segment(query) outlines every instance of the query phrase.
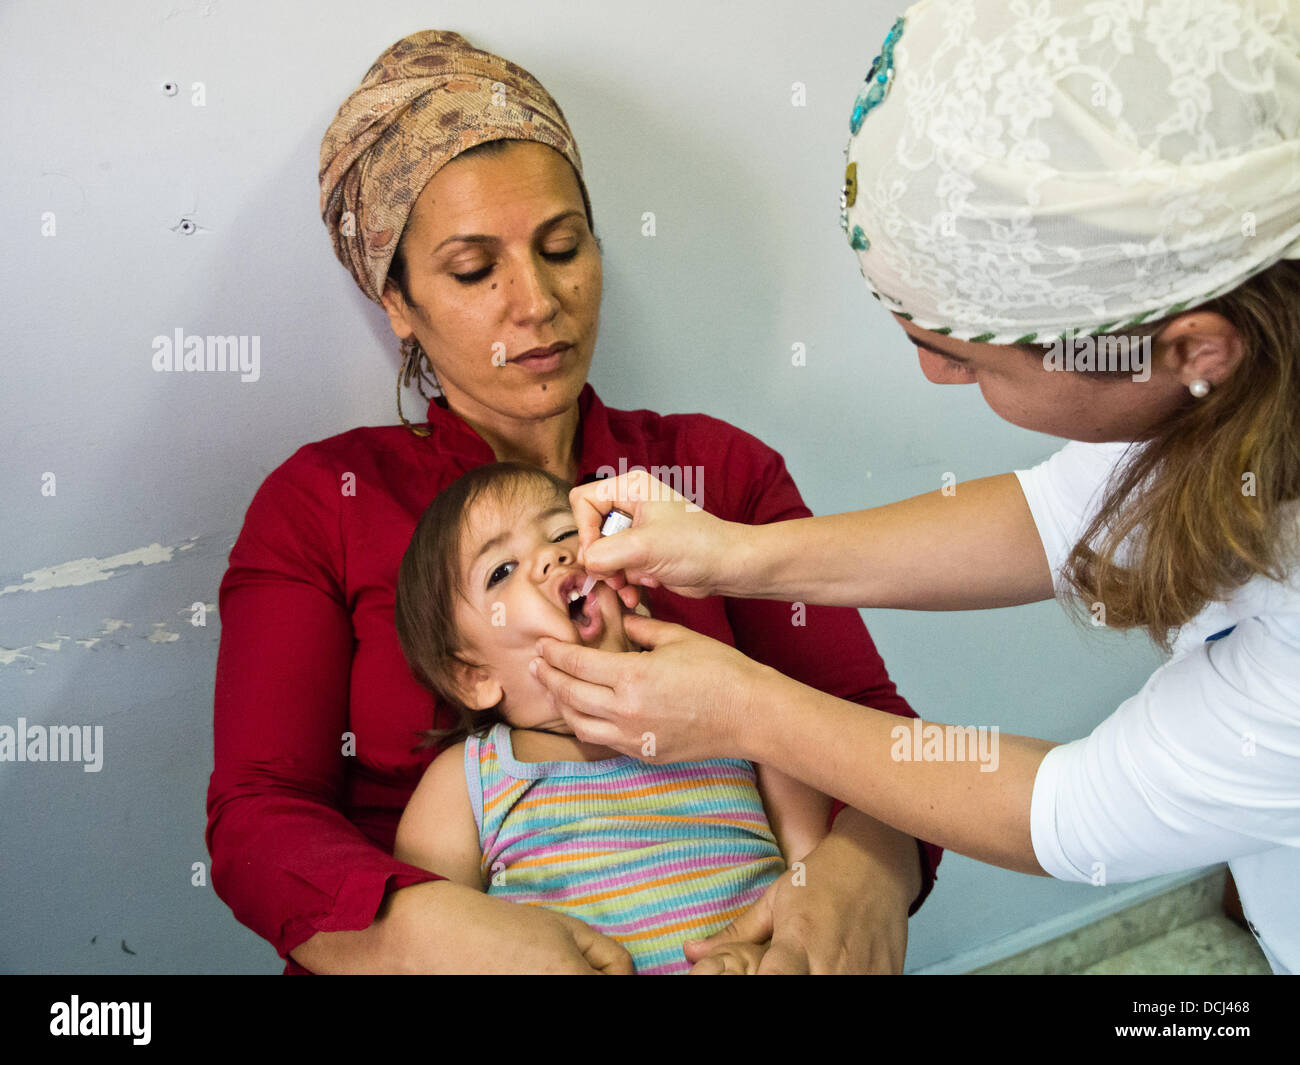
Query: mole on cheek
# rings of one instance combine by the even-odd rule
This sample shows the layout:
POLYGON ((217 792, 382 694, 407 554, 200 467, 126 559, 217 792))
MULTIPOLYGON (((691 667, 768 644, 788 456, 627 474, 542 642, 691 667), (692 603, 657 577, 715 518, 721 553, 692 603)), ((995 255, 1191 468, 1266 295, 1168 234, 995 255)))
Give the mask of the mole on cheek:
POLYGON ((495 282, 491 284, 491 289, 494 290, 497 288, 497 283, 495 282))

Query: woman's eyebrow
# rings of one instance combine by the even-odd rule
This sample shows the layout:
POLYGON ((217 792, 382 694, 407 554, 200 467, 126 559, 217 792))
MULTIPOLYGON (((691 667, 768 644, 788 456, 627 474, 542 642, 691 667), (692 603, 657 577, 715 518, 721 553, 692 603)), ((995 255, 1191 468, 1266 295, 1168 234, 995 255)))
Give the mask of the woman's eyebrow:
MULTIPOLYGON (((434 254, 447 244, 455 242, 462 242, 476 244, 492 244, 497 242, 500 238, 484 234, 451 235, 436 246, 433 250, 434 254)), ((540 233, 552 227, 570 216, 582 216, 583 212, 576 209, 570 209, 553 216, 540 224, 536 228, 535 233, 540 233)))

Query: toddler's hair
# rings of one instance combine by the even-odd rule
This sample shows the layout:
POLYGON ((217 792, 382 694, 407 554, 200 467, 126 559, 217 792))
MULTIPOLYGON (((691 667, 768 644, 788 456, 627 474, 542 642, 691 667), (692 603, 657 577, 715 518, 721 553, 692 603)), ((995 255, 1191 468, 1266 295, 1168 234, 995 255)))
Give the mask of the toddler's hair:
POLYGON ((396 593, 396 626, 401 648, 416 679, 453 709, 459 720, 453 728, 423 730, 421 747, 450 745, 472 734, 482 733, 504 720, 498 707, 472 711, 455 695, 454 657, 463 648, 455 624, 456 600, 464 595, 461 578, 462 542, 470 509, 483 497, 505 505, 524 501, 529 488, 553 491, 558 500, 567 504, 570 484, 543 469, 518 462, 499 462, 478 467, 465 474, 439 493, 421 516, 400 565, 396 593))

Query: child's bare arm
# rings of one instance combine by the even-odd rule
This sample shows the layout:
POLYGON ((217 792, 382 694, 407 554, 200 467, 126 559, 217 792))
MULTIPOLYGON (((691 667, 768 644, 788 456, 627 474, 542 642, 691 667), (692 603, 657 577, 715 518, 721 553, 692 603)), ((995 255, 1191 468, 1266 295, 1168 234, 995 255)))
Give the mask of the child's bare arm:
POLYGON ((804 858, 827 836, 827 822, 831 805, 831 799, 803 783, 769 767, 760 765, 756 769, 758 785, 773 832, 777 839, 787 866, 804 858))
POLYGON ((481 852, 478 832, 468 794, 464 769, 464 743, 442 751, 425 772, 403 814, 396 833, 394 855, 397 859, 438 874, 454 882, 480 890, 484 888, 480 870, 481 852))

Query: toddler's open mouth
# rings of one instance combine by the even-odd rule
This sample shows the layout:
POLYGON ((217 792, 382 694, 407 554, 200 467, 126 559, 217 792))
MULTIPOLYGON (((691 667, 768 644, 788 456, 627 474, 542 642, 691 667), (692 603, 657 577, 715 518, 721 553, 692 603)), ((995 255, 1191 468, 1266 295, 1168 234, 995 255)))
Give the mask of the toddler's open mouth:
POLYGON ((572 597, 568 605, 569 618, 576 623, 581 620, 585 620, 584 613, 584 609, 588 598, 576 592, 571 593, 572 597))
POLYGON ((569 616, 575 627, 580 641, 589 645, 599 639, 604 629, 603 617, 594 594, 584 596, 580 595, 582 582, 586 579, 583 574, 577 574, 565 580, 561 586, 561 594, 567 601, 567 609, 569 616))

